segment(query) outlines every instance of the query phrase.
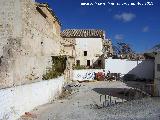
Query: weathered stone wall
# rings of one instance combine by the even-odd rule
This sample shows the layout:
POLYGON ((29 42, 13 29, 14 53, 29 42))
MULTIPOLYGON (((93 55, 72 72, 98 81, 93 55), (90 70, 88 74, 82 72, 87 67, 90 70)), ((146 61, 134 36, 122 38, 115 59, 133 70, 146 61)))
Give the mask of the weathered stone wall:
POLYGON ((160 71, 158 71, 157 67, 159 63, 160 65, 160 53, 158 53, 155 57, 155 77, 157 80, 158 78, 160 82, 160 71))
POLYGON ((68 56, 71 56, 75 58, 76 57, 75 46, 75 38, 63 38, 63 42, 62 43, 64 47, 64 54, 68 56))
POLYGON ((5 1, 7 0, 1 0, 0 9, 0 87, 5 87, 7 82, 7 85, 11 85, 13 82, 12 72, 11 71, 15 56, 14 55, 16 50, 19 49, 20 45, 21 37, 22 25, 22 21, 21 16, 22 18, 21 8, 21 4, 20 0, 11 0, 5 1), (17 19, 18 18, 20 19, 17 19))
POLYGON ((64 53, 63 54, 67 56, 67 64, 65 72, 65 76, 66 82, 70 82, 73 78, 73 66, 75 62, 76 53, 75 50, 75 38, 63 38, 62 45, 63 43, 64 49, 64 53))
POLYGON ((55 21, 55 24, 56 32, 59 36, 61 32, 61 27, 57 21, 55 21))
POLYGON ((154 77, 155 81, 154 79, 155 89, 155 94, 156 96, 160 96, 160 72, 157 68, 158 64, 160 64, 160 54, 159 52, 156 56, 155 54, 155 79, 154 77))
POLYGON ((48 10, 47 7, 40 7, 47 16, 46 20, 47 18, 47 21, 51 24, 49 25, 53 27, 53 33, 58 34, 56 35, 60 36, 61 28, 60 24, 57 22, 55 16, 54 16, 50 13, 52 12, 48 10))
POLYGON ((27 8, 24 10, 23 17, 24 25, 23 23, 24 29, 23 27, 24 34, 23 32, 24 41, 23 39, 25 46, 26 46, 31 49, 30 50, 32 55, 38 54, 39 55, 45 55, 47 54, 52 55, 56 55, 60 54, 61 45, 60 44, 60 38, 58 38, 56 34, 53 33, 53 25, 50 24, 47 19, 44 18, 36 9, 35 3, 31 2, 26 1, 28 2, 23 2, 23 8, 27 8), (36 49, 37 48, 39 49, 36 49))
POLYGON ((38 81, 42 79, 42 75, 46 72, 46 68, 50 67, 51 63, 51 56, 55 56, 60 55, 61 48, 63 48, 60 43, 60 37, 56 37, 59 35, 54 34, 53 31, 53 26, 51 26, 48 22, 36 9, 36 5, 34 1, 35 0, 1 0, 0 9, 0 88, 9 87, 13 86, 14 85, 19 85, 24 84, 29 82, 38 81))

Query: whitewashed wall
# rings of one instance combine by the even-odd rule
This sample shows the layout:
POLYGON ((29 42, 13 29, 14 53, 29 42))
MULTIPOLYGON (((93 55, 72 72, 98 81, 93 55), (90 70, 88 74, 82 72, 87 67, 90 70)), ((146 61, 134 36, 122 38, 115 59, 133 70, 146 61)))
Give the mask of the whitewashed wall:
POLYGON ((61 93, 62 87, 64 83, 64 77, 60 77, 55 79, 29 84, 27 85, 17 86, 13 88, 9 88, 0 90, 0 120, 14 120, 18 118, 26 112, 30 111, 35 107, 40 105, 45 104, 53 100, 57 95, 61 93))
POLYGON ((88 81, 94 80, 95 76, 95 73, 102 72, 103 72, 103 69, 85 69, 81 70, 73 70, 73 80, 76 81, 76 80, 81 81, 90 80, 88 81))
POLYGON ((154 61, 152 60, 135 61, 130 61, 125 59, 106 59, 105 62, 105 72, 107 73, 109 71, 112 73, 130 74, 133 74, 140 78, 151 79, 155 78, 154 77, 154 61))
POLYGON ((74 39, 76 40, 76 47, 75 45, 76 53, 76 60, 80 60, 80 65, 85 65, 86 67, 87 63, 87 60, 91 60, 90 61, 91 66, 99 57, 96 57, 96 53, 97 54, 101 56, 103 53, 102 51, 103 47, 102 40, 104 39, 100 38, 78 38, 74 39), (87 56, 84 56, 84 51, 87 51, 87 56))

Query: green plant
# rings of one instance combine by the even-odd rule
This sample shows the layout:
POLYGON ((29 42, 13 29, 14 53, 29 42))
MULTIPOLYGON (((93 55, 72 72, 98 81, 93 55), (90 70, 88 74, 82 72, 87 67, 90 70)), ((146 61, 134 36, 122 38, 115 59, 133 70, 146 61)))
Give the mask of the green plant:
POLYGON ((52 56, 52 66, 50 69, 49 67, 46 73, 46 75, 45 73, 42 77, 43 80, 46 80, 56 78, 59 76, 61 76, 63 74, 66 67, 66 57, 64 56, 52 56))
POLYGON ((82 65, 78 65, 74 66, 74 69, 87 69, 87 67, 82 65))
POLYGON ((48 80, 50 79, 57 78, 58 76, 62 76, 60 75, 62 74, 56 71, 48 70, 50 71, 47 71, 45 75, 44 74, 42 79, 44 80, 48 80))

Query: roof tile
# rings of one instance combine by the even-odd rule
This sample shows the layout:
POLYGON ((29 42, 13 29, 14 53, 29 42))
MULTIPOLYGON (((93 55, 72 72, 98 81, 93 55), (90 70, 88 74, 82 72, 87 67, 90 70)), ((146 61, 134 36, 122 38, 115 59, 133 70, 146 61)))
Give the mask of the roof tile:
POLYGON ((61 32, 61 36, 64 38, 87 38, 85 37, 90 38, 88 37, 95 38, 104 38, 104 31, 99 29, 66 29, 68 30, 63 30, 65 31, 61 32))

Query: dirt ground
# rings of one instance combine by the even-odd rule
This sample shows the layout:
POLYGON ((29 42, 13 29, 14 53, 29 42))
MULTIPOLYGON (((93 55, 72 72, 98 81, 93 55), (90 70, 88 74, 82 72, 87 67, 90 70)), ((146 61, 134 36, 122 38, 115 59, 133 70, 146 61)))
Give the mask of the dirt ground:
POLYGON ((99 81, 99 82, 77 83, 73 83, 71 86, 73 87, 68 87, 69 92, 65 92, 67 93, 61 95, 60 99, 58 99, 50 103, 38 107, 33 110, 30 115, 30 119, 25 117, 24 116, 23 120, 160 120, 160 99, 158 98, 144 98, 140 100, 138 100, 126 101, 121 93, 124 89, 129 89, 129 88, 125 83, 118 81, 106 82, 108 81, 99 81), (117 93, 120 93, 118 94, 113 94, 113 91, 117 93), (71 92, 71 95, 66 94, 71 92), (108 95, 112 96, 113 97, 109 97, 108 95))

